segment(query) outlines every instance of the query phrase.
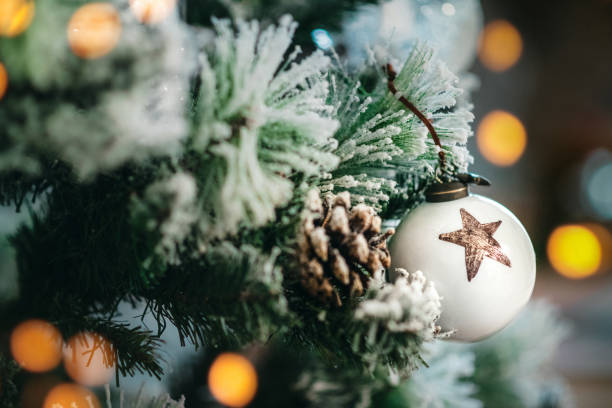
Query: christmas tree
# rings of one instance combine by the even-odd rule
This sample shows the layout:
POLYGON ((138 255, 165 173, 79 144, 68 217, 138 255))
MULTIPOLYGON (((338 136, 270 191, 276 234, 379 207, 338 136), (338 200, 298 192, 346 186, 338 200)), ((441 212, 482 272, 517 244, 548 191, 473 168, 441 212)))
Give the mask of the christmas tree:
MULTIPOLYGON (((499 407, 561 406, 564 393, 560 380, 540 377, 540 368, 566 331, 553 308, 537 303, 501 333, 484 341, 467 345, 443 341, 454 329, 439 326, 443 300, 426 271, 395 269, 387 243, 400 219, 421 203, 429 185, 464 178, 472 159, 466 147, 473 118, 465 72, 451 72, 443 55, 423 38, 408 41, 405 50, 383 43, 333 45, 330 32, 342 33, 344 22, 378 5, 355 1, 223 1, 125 0, 90 2, 83 0, 4 0, 0 20, 0 201, 22 215, 23 221, 8 238, 7 251, 14 255, 17 267, 16 287, 1 300, 0 399, 2 406, 82 407, 91 406, 167 407, 232 406, 366 406, 499 407), (157 395, 129 386, 129 378, 142 374, 164 380, 167 390, 157 395), (186 348, 201 350, 185 363, 168 358, 167 335, 186 348)), ((345 42, 351 42, 350 30, 344 30, 345 42)))

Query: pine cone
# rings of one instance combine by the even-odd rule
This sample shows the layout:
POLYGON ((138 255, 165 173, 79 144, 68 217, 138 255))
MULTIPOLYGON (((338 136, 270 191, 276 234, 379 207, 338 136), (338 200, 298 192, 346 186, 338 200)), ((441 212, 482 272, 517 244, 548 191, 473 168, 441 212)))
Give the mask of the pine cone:
POLYGON ((351 208, 350 193, 344 192, 334 195, 330 193, 322 201, 317 191, 313 190, 308 194, 301 231, 298 240, 298 258, 300 265, 300 281, 305 290, 312 296, 327 304, 342 306, 339 290, 352 297, 362 295, 371 277, 382 269, 390 266, 391 262, 390 255, 385 242, 395 232, 392 228, 381 234, 381 219, 372 208, 364 204, 358 204, 351 208))

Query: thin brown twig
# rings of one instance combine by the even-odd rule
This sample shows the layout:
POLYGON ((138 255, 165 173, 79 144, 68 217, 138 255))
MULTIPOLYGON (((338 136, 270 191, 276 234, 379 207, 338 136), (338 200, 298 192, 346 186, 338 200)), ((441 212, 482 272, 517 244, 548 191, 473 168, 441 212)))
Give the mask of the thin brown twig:
POLYGON ((400 93, 393 82, 397 75, 391 64, 388 63, 383 69, 386 71, 388 79, 387 85, 389 90, 394 96, 398 97, 398 100, 407 108, 415 114, 428 129, 434 142, 439 148, 439 153, 438 151, 440 168, 444 169, 446 161, 444 152, 438 135, 431 122, 414 104, 407 100, 407 98, 400 93))

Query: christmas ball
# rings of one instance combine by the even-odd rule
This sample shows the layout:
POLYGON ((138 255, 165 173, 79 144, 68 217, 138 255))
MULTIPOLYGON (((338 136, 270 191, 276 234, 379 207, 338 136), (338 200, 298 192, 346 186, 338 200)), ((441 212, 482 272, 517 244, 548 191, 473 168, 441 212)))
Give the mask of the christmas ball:
POLYGON ((427 202, 413 210, 402 220, 390 245, 392 263, 391 272, 400 267, 409 270, 421 270, 433 282, 442 299, 442 312, 439 323, 444 331, 454 331, 451 338, 462 341, 477 341, 498 331, 508 324, 529 300, 535 283, 535 254, 529 236, 520 222, 507 208, 492 200, 479 195, 469 194, 467 186, 459 181, 435 185, 427 191, 427 202))
POLYGON ((116 353, 111 343, 104 337, 96 333, 87 332, 83 332, 75 335, 69 339, 63 350, 63 357, 64 367, 68 375, 76 382, 83 385, 92 386, 96 386, 105 384, 109 382, 115 372, 116 353))

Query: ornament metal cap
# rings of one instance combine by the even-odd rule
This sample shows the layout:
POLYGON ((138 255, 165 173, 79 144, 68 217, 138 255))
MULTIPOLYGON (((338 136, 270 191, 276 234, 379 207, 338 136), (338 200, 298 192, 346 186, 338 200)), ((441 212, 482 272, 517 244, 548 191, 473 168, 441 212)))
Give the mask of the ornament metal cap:
POLYGON ((425 193, 427 202, 443 202, 450 201, 465 197, 469 195, 469 184, 473 184, 486 186, 490 186, 490 181, 482 176, 470 173, 464 173, 456 175, 457 180, 448 182, 439 183, 435 183, 429 186, 425 193))

